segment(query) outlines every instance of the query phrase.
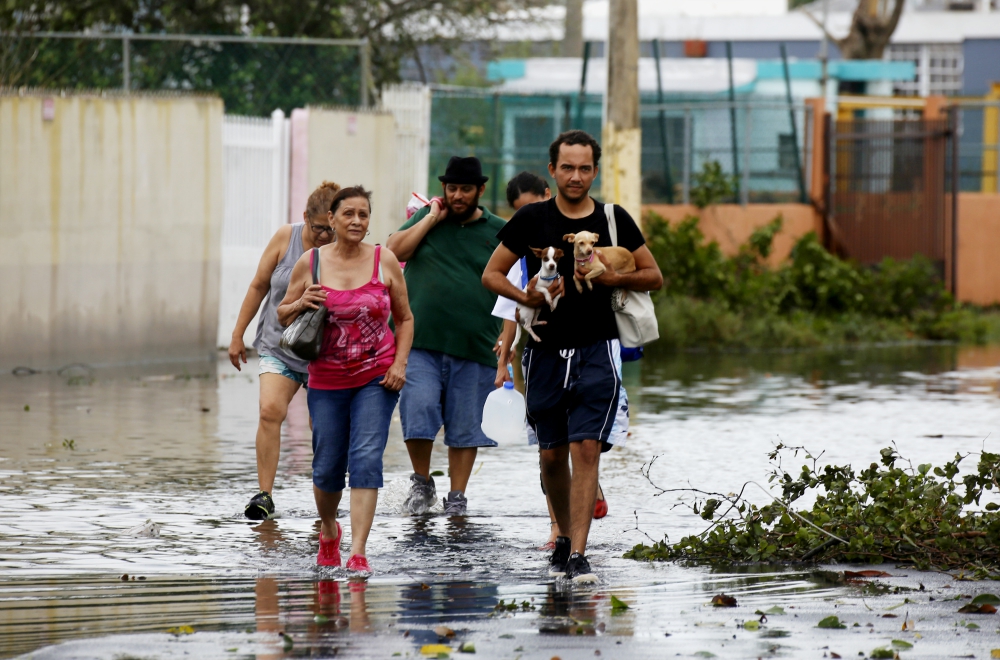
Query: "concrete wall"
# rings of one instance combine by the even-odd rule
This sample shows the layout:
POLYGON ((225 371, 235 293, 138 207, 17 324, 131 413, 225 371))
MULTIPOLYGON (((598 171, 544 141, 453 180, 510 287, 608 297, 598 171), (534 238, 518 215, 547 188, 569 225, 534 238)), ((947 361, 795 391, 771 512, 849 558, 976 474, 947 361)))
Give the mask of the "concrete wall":
POLYGON ((1000 303, 1000 208, 1000 194, 974 193, 959 193, 958 213, 957 296, 961 301, 984 305, 1000 303))
POLYGON ((783 229, 775 238, 769 262, 776 266, 789 257, 792 248, 801 237, 810 231, 820 231, 821 219, 810 205, 800 204, 754 204, 746 206, 723 204, 700 209, 692 205, 643 205, 644 213, 651 211, 676 224, 691 214, 700 218, 699 226, 707 241, 716 241, 724 254, 732 256, 738 252, 740 246, 746 243, 753 231, 767 224, 780 214, 784 220, 783 229))
POLYGON ((308 111, 308 149, 307 190, 312 191, 325 180, 335 181, 342 186, 362 185, 373 193, 372 214, 367 242, 384 244, 389 234, 397 229, 405 219, 405 204, 395 200, 396 134, 394 117, 389 112, 329 109, 310 107, 308 111))
POLYGON ((205 97, 110 96, 48 96, 30 94, 0 96, 0 283, 0 367, 52 367, 74 362, 99 364, 170 359, 210 358, 214 349, 218 314, 219 243, 222 219, 221 100, 205 97), (43 108, 51 107, 52 114, 43 118, 43 108))

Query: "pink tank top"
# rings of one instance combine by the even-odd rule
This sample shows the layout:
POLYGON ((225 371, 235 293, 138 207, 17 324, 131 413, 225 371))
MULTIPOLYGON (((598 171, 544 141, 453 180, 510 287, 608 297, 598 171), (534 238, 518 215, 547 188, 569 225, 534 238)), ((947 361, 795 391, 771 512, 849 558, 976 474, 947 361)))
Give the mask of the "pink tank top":
POLYGON ((388 288, 379 280, 380 246, 376 246, 373 273, 369 282, 353 290, 341 291, 322 286, 328 295, 325 302, 328 312, 322 349, 318 358, 309 363, 309 387, 330 390, 359 387, 386 373, 393 362, 395 354, 395 338, 388 326, 391 310, 388 288))

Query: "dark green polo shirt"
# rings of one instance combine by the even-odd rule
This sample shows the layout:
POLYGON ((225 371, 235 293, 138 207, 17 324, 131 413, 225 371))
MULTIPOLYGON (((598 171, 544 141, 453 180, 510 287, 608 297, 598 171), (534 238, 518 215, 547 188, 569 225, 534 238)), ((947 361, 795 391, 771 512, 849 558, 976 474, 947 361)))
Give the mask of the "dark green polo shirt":
MULTIPOLYGON (((483 213, 480 219, 461 225, 446 218, 430 230, 406 264, 404 272, 411 308, 415 322, 414 348, 437 351, 493 367, 498 363, 492 348, 502 328, 502 320, 491 315, 497 296, 482 286, 481 277, 489 260, 500 241, 496 235, 506 222, 480 206, 483 213)), ((399 230, 407 229, 425 217, 430 211, 429 205, 415 213, 399 230)))

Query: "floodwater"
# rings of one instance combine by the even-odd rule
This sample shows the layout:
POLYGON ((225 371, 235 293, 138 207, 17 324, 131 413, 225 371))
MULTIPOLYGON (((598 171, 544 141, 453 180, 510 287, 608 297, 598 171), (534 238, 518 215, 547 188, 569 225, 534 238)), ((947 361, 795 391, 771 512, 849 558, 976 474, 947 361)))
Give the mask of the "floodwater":
MULTIPOLYGON (((652 357, 626 370, 634 425, 627 446, 604 456, 601 476, 611 513, 593 526, 589 556, 602 581, 598 587, 572 587, 547 578, 546 554, 535 549, 549 533, 535 451, 523 445, 482 451, 468 492, 469 516, 408 518, 399 513, 410 469, 396 420, 385 457, 386 481, 368 547, 374 575, 366 581, 351 580, 343 570, 316 568, 317 530, 310 485, 311 448, 304 397, 296 397, 285 427, 275 500, 281 517, 260 524, 242 519, 242 507, 256 488, 254 442, 258 385, 254 360, 239 374, 226 362, 97 369, 75 366, 56 373, 0 377, 0 657, 67 658, 151 658, 416 657, 446 651, 459 658, 463 643, 485 658, 860 657, 878 647, 897 648, 901 657, 988 657, 1000 644, 997 615, 958 615, 958 603, 943 598, 999 590, 995 583, 958 582, 950 576, 888 567, 890 590, 880 595, 844 584, 812 566, 718 569, 632 562, 620 556, 636 542, 699 532, 706 524, 672 494, 659 498, 639 468, 658 455, 649 478, 663 488, 690 486, 730 493, 750 480, 766 483, 769 452, 778 441, 826 452, 822 460, 867 465, 892 441, 913 461, 935 462, 1000 444, 1000 350, 914 345, 859 350, 714 356, 697 354, 652 357), (739 599, 736 609, 711 608, 710 597, 723 591, 739 599), (754 631, 739 626, 774 606, 783 609, 754 631), (816 622, 834 613, 848 624, 845 630, 816 629, 816 622), (917 630, 902 631, 900 622, 911 618, 917 630), (630 606, 613 611, 611 595, 630 606)), ((447 470, 444 452, 435 454, 433 469, 447 470)), ((767 496, 751 487, 749 497, 763 503, 767 496)), ((447 478, 438 477, 439 495, 447 490, 447 478)))

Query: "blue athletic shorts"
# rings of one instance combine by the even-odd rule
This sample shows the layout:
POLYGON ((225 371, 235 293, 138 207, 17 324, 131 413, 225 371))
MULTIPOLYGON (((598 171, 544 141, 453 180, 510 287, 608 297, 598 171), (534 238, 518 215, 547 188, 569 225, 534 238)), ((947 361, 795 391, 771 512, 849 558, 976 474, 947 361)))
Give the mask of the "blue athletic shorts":
POLYGON ((576 349, 546 349, 539 346, 525 347, 522 357, 522 365, 525 378, 525 394, 528 422, 537 436, 540 449, 552 449, 565 444, 585 440, 600 440, 604 449, 610 449, 609 440, 618 407, 621 382, 616 360, 616 353, 612 339, 576 349))
POLYGON ((494 383, 496 368, 436 351, 411 349, 406 374, 407 381, 402 391, 400 401, 400 413, 404 439, 434 439, 443 424, 445 431, 444 445, 451 447, 465 448, 476 447, 496 447, 496 443, 484 435, 481 429, 483 409, 488 395, 496 389, 494 383))
POLYGON ((293 371, 285 362, 276 357, 265 355, 260 355, 259 360, 259 375, 267 373, 280 375, 296 382, 303 386, 308 386, 308 372, 303 372, 293 371))
POLYGON ((399 395, 378 384, 383 377, 379 376, 363 386, 348 389, 328 390, 308 388, 308 405, 313 424, 313 482, 321 491, 338 492, 345 488, 345 473, 350 472, 349 486, 353 488, 381 488, 383 484, 383 454, 386 446, 390 423, 399 395))

